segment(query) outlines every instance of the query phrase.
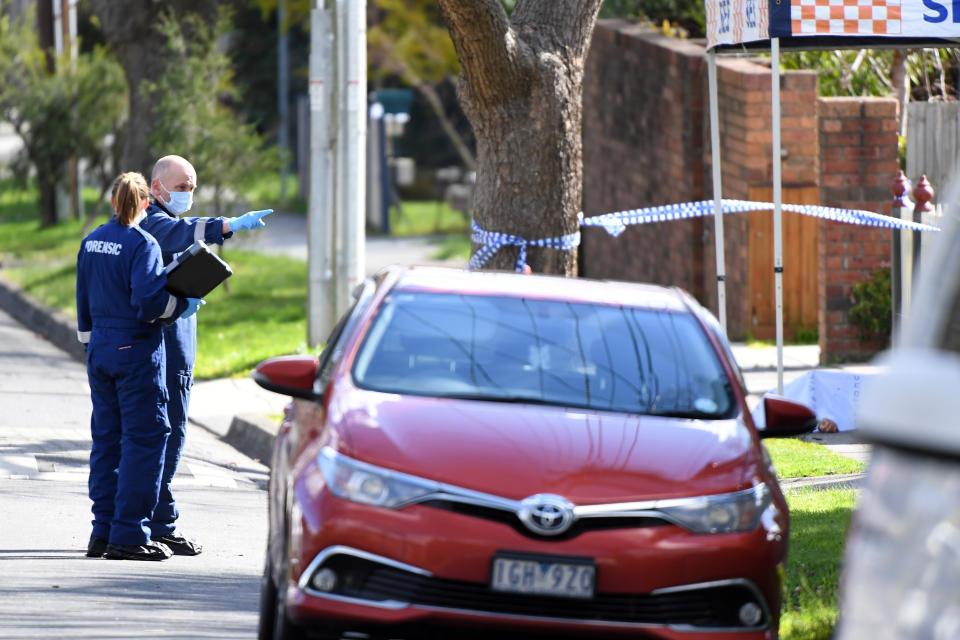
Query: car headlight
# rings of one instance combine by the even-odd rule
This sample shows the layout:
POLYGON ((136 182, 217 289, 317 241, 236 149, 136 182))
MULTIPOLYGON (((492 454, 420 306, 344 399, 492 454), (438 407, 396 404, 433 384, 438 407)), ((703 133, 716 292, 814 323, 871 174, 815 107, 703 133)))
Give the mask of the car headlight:
POLYGON ((760 483, 750 489, 732 493, 662 501, 658 503, 657 510, 673 522, 695 533, 730 533, 751 531, 757 527, 761 516, 771 502, 771 494, 766 484, 760 483))
POLYGON ((361 462, 340 454, 330 447, 324 447, 317 456, 317 463, 331 492, 339 498, 361 503, 393 509, 397 509, 410 504, 422 501, 439 490, 439 484, 409 475, 361 462))

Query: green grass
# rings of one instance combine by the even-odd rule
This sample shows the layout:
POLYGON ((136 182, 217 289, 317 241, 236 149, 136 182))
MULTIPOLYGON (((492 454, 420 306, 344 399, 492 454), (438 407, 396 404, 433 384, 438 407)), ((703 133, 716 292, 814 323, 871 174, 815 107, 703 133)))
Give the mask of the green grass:
POLYGON ((9 179, 0 181, 0 222, 31 220, 38 219, 38 207, 35 190, 21 188, 9 179))
POLYGON ((466 233, 470 227, 469 219, 464 218, 461 213, 450 208, 446 202, 438 201, 403 201, 402 206, 402 213, 394 206, 390 206, 390 235, 397 236, 414 236, 439 234, 466 233))
POLYGON ((791 512, 791 526, 789 552, 780 629, 780 640, 827 640, 831 638, 838 614, 837 598, 841 563, 848 524, 856 502, 856 490, 813 490, 790 492, 787 497, 791 512))
POLYGON ((296 259, 227 249, 221 255, 232 267, 234 274, 227 282, 205 298, 207 304, 198 313, 198 356, 194 373, 198 379, 245 375, 263 359, 278 355, 309 352, 306 342, 306 263, 296 259))
POLYGON ((863 472, 867 466, 863 463, 840 455, 819 444, 807 442, 793 438, 764 439, 764 445, 769 452, 779 478, 790 478, 855 473, 863 472))
POLYGON ((243 197, 253 209, 262 209, 271 208, 278 211, 306 214, 308 207, 306 197, 300 193, 296 173, 291 171, 287 176, 286 184, 287 188, 286 197, 281 197, 281 187, 283 183, 280 173, 267 173, 260 176, 245 188, 243 192, 243 197))
POLYGON ((445 260, 455 258, 461 259, 465 262, 469 260, 471 255, 471 239, 469 234, 451 234, 444 237, 437 242, 438 249, 430 255, 430 258, 436 260, 445 260))

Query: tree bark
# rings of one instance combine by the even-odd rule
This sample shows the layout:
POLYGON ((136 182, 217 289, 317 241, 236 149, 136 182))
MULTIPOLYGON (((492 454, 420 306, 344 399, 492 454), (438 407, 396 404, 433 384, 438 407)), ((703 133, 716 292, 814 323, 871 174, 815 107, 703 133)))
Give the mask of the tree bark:
POLYGON ((41 228, 48 228, 57 224, 58 216, 56 197, 56 182, 48 179, 41 175, 38 175, 37 180, 41 206, 40 219, 41 228))
POLYGON ((899 136, 906 136, 907 116, 907 107, 910 97, 910 84, 909 75, 907 72, 907 63, 908 51, 899 49, 893 50, 893 57, 890 74, 892 83, 894 87, 899 106, 899 136))
POLYGON ((128 133, 125 139, 122 157, 123 171, 140 171, 149 179, 153 164, 159 155, 178 152, 175 150, 152 150, 149 143, 153 129, 154 115, 149 101, 141 89, 141 81, 145 79, 156 81, 166 68, 162 53, 164 43, 156 28, 162 11, 172 11, 176 16, 188 12, 197 13, 210 21, 216 16, 217 0, 128 0, 124 2, 113 0, 90 0, 90 6, 100 22, 103 35, 122 65, 129 88, 129 110, 128 133))
MULTIPOLYGON (((461 104, 474 129, 477 142, 477 182, 475 190, 474 219, 481 229, 518 236, 527 240, 555 238, 578 232, 582 195, 582 86, 584 61, 602 0, 519 0, 509 18, 498 0, 437 0, 462 66, 458 89, 461 104)), ((575 276, 577 249, 566 251, 528 247, 527 260, 534 271, 575 276)), ((519 248, 504 246, 483 268, 513 270, 519 248)))
MULTIPOLYGON (((38 35, 38 43, 45 55, 47 72, 53 74, 55 70, 54 31, 54 22, 51 2, 38 2, 36 15, 38 35)), ((57 223, 59 216, 57 202, 56 185, 57 181, 38 176, 38 183, 39 199, 41 208, 40 215, 41 227, 50 227, 57 223)), ((21 133, 21 139, 25 139, 21 133)))

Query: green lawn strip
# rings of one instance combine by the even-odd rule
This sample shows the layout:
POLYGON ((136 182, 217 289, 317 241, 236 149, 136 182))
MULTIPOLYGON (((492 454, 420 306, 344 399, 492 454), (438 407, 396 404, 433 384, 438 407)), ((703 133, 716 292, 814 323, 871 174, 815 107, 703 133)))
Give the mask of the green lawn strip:
POLYGON ((764 444, 770 455, 779 478, 789 478, 819 476, 839 474, 857 473, 865 471, 866 464, 835 453, 823 445, 791 438, 764 439, 764 444))
POLYGON ((245 375, 263 359, 278 355, 312 352, 306 346, 306 263, 298 259, 227 249, 221 255, 232 267, 234 274, 227 282, 205 298, 207 304, 198 311, 198 356, 194 373, 198 379, 245 375))
POLYGON ((247 206, 257 210, 271 208, 276 211, 291 212, 306 214, 308 208, 306 198, 300 194, 296 174, 287 174, 286 179, 286 194, 283 193, 281 176, 277 173, 264 173, 245 187, 243 197, 247 206))
POLYGON ((404 201, 399 209, 395 206, 390 206, 390 236, 414 236, 456 233, 464 233, 470 229, 470 221, 459 212, 451 209, 446 202, 438 201, 404 201))
POLYGON ((838 615, 837 597, 841 562, 848 524, 856 502, 857 492, 852 489, 837 490, 799 490, 787 493, 787 499, 791 513, 790 545, 780 629, 780 640, 828 640, 832 635, 838 615))
POLYGON ((430 258, 436 260, 460 259, 466 262, 470 259, 471 251, 471 239, 469 234, 450 234, 433 243, 438 247, 436 251, 431 254, 430 258))

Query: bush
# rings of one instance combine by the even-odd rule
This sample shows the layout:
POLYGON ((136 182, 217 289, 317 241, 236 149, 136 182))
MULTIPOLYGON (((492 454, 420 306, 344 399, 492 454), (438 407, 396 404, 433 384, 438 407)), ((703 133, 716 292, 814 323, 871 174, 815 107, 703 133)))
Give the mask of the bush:
POLYGON ((884 268, 874 272, 872 277, 854 286, 853 291, 854 304, 850 310, 849 317, 851 322, 860 328, 860 340, 889 339, 891 332, 891 289, 890 268, 884 268))

